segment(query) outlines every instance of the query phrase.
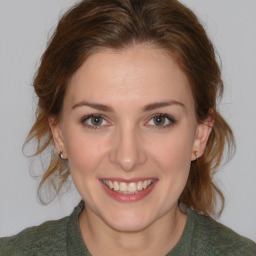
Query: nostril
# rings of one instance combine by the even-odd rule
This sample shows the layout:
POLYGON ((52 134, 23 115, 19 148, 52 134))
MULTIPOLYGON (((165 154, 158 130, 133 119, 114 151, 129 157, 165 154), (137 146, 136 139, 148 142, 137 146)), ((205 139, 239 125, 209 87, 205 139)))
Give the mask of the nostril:
POLYGON ((118 165, 122 170, 126 171, 130 171, 134 170, 137 165, 139 165, 143 164, 146 160, 147 159, 146 154, 143 148, 142 146, 141 148, 141 143, 139 143, 140 139, 138 135, 132 127, 128 128, 126 124, 123 130, 120 128, 115 135, 115 138, 113 138, 113 145, 110 151, 109 157, 112 164, 118 165))
POLYGON ((121 148, 113 150, 110 153, 110 160, 112 164, 118 165, 122 169, 125 171, 131 171, 138 165, 139 165, 143 164, 146 160, 146 155, 142 150, 138 149, 129 150, 127 149, 119 149, 121 148))

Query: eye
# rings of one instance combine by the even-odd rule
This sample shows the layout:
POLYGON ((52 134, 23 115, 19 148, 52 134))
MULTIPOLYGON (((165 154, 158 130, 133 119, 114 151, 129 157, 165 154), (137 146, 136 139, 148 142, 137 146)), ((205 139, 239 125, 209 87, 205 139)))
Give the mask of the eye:
POLYGON ((96 129, 98 128, 102 128, 102 126, 104 126, 108 125, 108 123, 104 118, 103 116, 96 114, 98 115, 92 114, 87 116, 86 116, 82 118, 81 123, 86 126, 90 128, 96 129))
POLYGON ((175 123, 174 119, 168 115, 166 114, 156 114, 152 116, 150 120, 147 124, 147 125, 152 126, 158 126, 162 128, 168 127, 174 123, 175 123))

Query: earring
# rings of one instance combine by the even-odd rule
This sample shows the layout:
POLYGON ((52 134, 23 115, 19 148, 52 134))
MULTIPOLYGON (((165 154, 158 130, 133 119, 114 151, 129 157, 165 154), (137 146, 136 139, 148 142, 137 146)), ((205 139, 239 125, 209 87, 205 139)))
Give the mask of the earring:
POLYGON ((196 162, 199 158, 198 154, 197 153, 196 151, 195 153, 194 153, 196 158, 195 160, 196 162))
POLYGON ((60 159, 63 160, 64 160, 63 155, 63 151, 60 151, 59 156, 60 159))

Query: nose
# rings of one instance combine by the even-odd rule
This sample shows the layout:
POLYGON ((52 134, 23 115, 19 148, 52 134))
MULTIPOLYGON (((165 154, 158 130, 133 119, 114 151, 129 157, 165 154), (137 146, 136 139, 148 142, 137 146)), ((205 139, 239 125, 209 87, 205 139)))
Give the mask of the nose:
POLYGON ((134 129, 128 128, 124 128, 126 129, 120 129, 116 132, 115 137, 113 142, 114 142, 109 155, 110 161, 113 164, 117 165, 122 169, 127 172, 133 171, 137 166, 142 165, 146 162, 147 158, 147 156, 146 152, 140 142, 139 134, 134 129))

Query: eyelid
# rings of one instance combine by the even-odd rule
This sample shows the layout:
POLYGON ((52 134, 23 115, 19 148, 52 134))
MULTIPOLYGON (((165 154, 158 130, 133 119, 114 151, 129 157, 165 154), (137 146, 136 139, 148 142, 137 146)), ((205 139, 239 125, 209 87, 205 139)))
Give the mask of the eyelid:
POLYGON ((103 120, 109 124, 109 122, 105 116, 101 114, 88 114, 90 115, 86 115, 81 118, 80 121, 82 124, 84 126, 88 128, 95 129, 99 129, 110 125, 103 124, 105 125, 99 124, 101 125, 94 125, 86 124, 86 121, 93 117, 99 117, 103 119, 103 120))
POLYGON ((147 122, 146 123, 146 124, 150 122, 154 117, 164 117, 169 120, 170 123, 166 125, 148 125, 149 127, 154 128, 166 128, 174 124, 176 121, 173 117, 168 114, 164 113, 158 113, 151 115, 147 122))
MULTIPOLYGON (((146 126, 148 126, 152 128, 166 128, 174 124, 176 121, 173 117, 168 114, 164 113, 158 113, 151 115, 146 122, 146 126), (156 117, 162 117, 166 118, 169 122, 167 125, 153 125, 147 124, 154 118, 156 117)), ((94 129, 98 129, 106 127, 111 125, 110 123, 104 115, 100 114, 88 114, 90 115, 86 115, 81 118, 80 121, 82 124, 84 126, 88 128, 94 129), (109 124, 101 124, 99 125, 87 124, 86 121, 93 117, 99 117, 103 119, 104 121, 108 123, 109 124)))

